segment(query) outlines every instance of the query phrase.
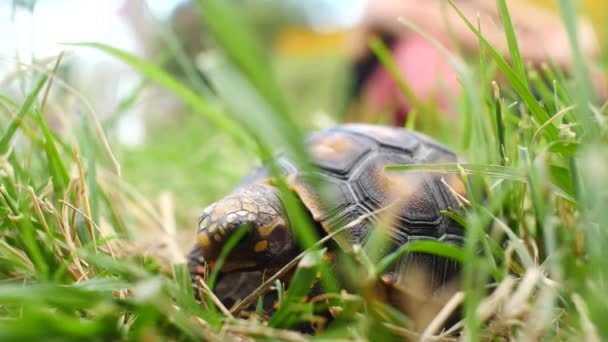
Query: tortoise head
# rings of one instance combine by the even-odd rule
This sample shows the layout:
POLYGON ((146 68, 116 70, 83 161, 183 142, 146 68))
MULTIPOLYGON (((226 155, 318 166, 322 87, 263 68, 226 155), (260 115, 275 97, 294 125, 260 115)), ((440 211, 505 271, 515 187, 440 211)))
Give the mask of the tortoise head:
POLYGON ((295 241, 286 217, 276 188, 268 185, 255 184, 237 190, 228 196, 206 208, 200 217, 198 228, 197 241, 201 256, 212 265, 216 262, 231 236, 241 229, 246 229, 244 236, 230 252, 221 268, 223 272, 262 270, 286 264, 296 251, 295 241))

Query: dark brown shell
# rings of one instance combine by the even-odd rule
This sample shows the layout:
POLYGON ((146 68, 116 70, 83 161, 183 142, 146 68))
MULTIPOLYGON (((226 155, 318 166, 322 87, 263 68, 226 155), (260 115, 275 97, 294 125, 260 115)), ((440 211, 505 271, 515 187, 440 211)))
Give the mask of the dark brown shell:
MULTIPOLYGON (((392 239, 398 245, 414 240, 429 239, 457 244, 462 243, 463 229, 440 211, 460 207, 456 194, 466 197, 463 184, 457 175, 435 172, 384 171, 386 165, 441 163, 458 162, 458 155, 426 136, 400 128, 362 124, 346 124, 313 134, 307 140, 311 160, 316 167, 316 175, 320 180, 320 194, 309 186, 309 175, 304 174, 285 156, 278 157, 277 162, 285 171, 290 184, 317 222, 328 232, 338 229, 359 219, 357 223, 337 240, 342 247, 348 248, 354 244, 360 244, 365 241, 374 221, 379 217, 391 227, 392 239)), ((259 174, 249 181, 259 181, 265 178, 259 174)))

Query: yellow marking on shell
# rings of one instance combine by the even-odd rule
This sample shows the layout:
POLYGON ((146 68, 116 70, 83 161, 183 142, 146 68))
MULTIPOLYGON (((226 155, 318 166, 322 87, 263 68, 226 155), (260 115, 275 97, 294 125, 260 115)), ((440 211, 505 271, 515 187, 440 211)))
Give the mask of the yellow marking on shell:
POLYGON ((198 242, 199 245, 204 248, 208 248, 209 247, 211 242, 208 235, 209 234, 203 233, 199 234, 198 234, 197 238, 198 242))
POLYGON ((212 224, 208 226, 207 231, 207 232, 211 234, 212 233, 214 233, 217 229, 217 225, 218 227, 217 223, 212 223, 212 224))
POLYGON ((227 216, 226 221, 229 223, 235 222, 237 219, 238 218, 236 214, 232 213, 227 216))
POLYGON ((240 210, 235 213, 235 214, 244 218, 245 218, 248 213, 249 212, 244 210, 240 210))
MULTIPOLYGON (((374 175, 374 178, 385 198, 382 204, 383 206, 394 205, 399 203, 404 204, 413 200, 421 189, 420 187, 424 184, 424 179, 421 174, 413 172, 402 172, 384 171, 384 165, 377 165, 373 171, 374 175)), ((399 205, 396 206, 394 210, 398 210, 399 205)), ((400 214, 392 212, 398 216, 400 214)))
POLYGON ((280 225, 284 225, 284 220, 280 218, 279 218, 275 220, 270 224, 265 226, 258 229, 259 234, 263 237, 267 237, 268 236, 273 232, 276 227, 280 225))
POLYGON ((328 252, 323 255, 323 261, 327 263, 328 263, 334 259, 335 257, 335 253, 333 252, 328 252))
POLYGON ((219 234, 215 234, 214 237, 215 241, 220 242, 222 240, 222 236, 219 234))
POLYGON ((261 252, 265 251, 268 247, 268 243, 266 240, 262 240, 258 242, 257 242, 255 246, 254 247, 254 251, 258 253, 261 252))
POLYGON ((218 226, 219 230, 219 234, 222 235, 226 235, 226 230, 227 232, 228 228, 226 225, 223 224, 218 226))
POLYGON ((447 181, 447 183, 451 189, 455 191, 458 194, 466 198, 467 196, 467 191, 464 184, 462 180, 459 176, 455 175, 450 175, 450 176, 447 181))

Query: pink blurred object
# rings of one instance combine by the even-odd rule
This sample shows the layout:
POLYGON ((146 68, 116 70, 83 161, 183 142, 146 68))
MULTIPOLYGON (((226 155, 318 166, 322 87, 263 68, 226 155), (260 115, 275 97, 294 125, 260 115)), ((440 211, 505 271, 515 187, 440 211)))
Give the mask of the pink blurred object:
MULTIPOLYGON (((450 99, 459 95, 461 90, 456 73, 449 63, 439 51, 423 38, 415 36, 408 36, 397 40, 392 49, 393 57, 398 65, 402 75, 408 83, 416 97, 423 102, 435 99, 441 109, 450 116, 454 116, 455 112, 450 106, 450 99)), ((385 68, 380 63, 367 81, 363 91, 365 101, 368 108, 374 110, 384 110, 389 109, 395 111, 395 124, 402 125, 411 106, 401 92, 396 82, 385 68)))

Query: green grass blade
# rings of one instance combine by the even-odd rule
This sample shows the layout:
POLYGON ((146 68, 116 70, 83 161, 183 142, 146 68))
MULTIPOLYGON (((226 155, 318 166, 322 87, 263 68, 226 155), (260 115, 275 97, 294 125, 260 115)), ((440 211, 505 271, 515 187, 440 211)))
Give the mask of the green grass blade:
POLYGON ((207 282, 210 289, 214 288, 217 278, 228 256, 241 240, 243 238, 246 236, 251 228, 246 226, 241 227, 231 235, 226 243, 223 247, 217 260, 215 264, 207 282))
POLYGON ((227 78, 213 83, 224 98, 228 106, 232 106, 234 113, 249 114, 241 119, 250 133, 258 135, 256 140, 272 150, 277 144, 286 149, 300 166, 305 169, 309 169, 307 154, 303 144, 303 134, 290 115, 290 111, 285 102, 275 78, 275 73, 269 61, 270 57, 264 51, 245 20, 241 15, 229 2, 219 0, 198 0, 203 20, 232 63, 227 63, 228 69, 233 69, 230 64, 236 66, 239 72, 238 76, 225 68, 223 77, 227 78), (239 101, 234 101, 232 97, 237 93, 244 98, 239 101), (252 111, 261 117, 256 120, 252 120, 251 115, 252 111), (252 107, 244 108, 247 104, 252 107))
POLYGON ((30 110, 42 88, 46 82, 49 77, 43 74, 39 79, 34 89, 26 98, 19 109, 16 115, 11 121, 0 139, 0 155, 5 154, 8 150, 9 144, 19 125, 21 121, 30 110))
POLYGON ((36 238, 36 230, 32 223, 28 213, 21 213, 17 205, 7 192, 4 184, 0 184, 0 204, 4 204, 4 206, 12 217, 13 224, 17 229, 20 235, 23 244, 22 249, 28 254, 39 273, 39 278, 44 279, 49 276, 49 267, 46 261, 42 250, 36 238))
POLYGON ((53 135, 52 134, 40 112, 36 109, 35 113, 35 117, 38 122, 45 139, 45 149, 49 165, 49 169, 53 178, 53 182, 56 196, 62 196, 69 182, 69 175, 65 164, 56 147, 53 135))
POLYGON ((464 262, 465 258, 462 248, 436 241, 415 241, 410 243, 403 245, 396 250, 385 257, 379 262, 376 268, 376 275, 381 276, 390 270, 400 259, 405 253, 416 252, 430 254, 447 258, 461 262, 464 262))
POLYGON ((492 96, 495 115, 495 124, 496 134, 498 142, 498 147, 497 152, 500 157, 500 165, 506 165, 507 158, 506 151, 507 151, 505 135, 505 129, 503 115, 502 100, 500 96, 500 91, 497 84, 493 83, 495 90, 493 96, 492 96))
POLYGON ((96 305, 104 298, 108 298, 110 294, 86 289, 79 286, 59 286, 52 284, 39 284, 26 286, 13 284, 3 284, 0 288, 0 301, 5 305, 13 304, 34 303, 41 304, 39 303, 45 301, 53 304, 60 305, 65 308, 90 308, 96 305))
POLYGON ((400 165, 390 165, 385 167, 385 171, 440 171, 450 173, 459 173, 461 168, 463 170, 468 174, 473 175, 482 175, 525 182, 525 176, 521 171, 515 168, 511 167, 488 164, 471 164, 465 163, 461 164, 457 163, 439 163, 435 164, 422 164, 400 165))
MULTIPOLYGON (((213 266, 207 282, 208 287, 212 290, 214 289, 220 272, 227 258, 232 251, 245 236, 249 233, 250 227, 246 226, 242 226, 231 235, 222 249, 218 258, 213 266)), ((217 308, 209 296, 207 299, 208 306, 211 308, 208 320, 214 327, 219 327, 221 321, 217 312, 217 308)))
POLYGON ((200 6, 202 19, 226 53, 266 101, 271 104, 273 110, 281 114, 287 114, 288 110, 275 79, 273 70, 268 62, 269 56, 261 47, 251 28, 246 25, 247 20, 227 2, 222 0, 198 0, 200 6))
MULTIPOLYGON (((299 310, 311 289, 317 273, 318 265, 323 264, 323 256, 325 249, 314 251, 307 254, 300 262, 292 280, 287 295, 283 301, 281 306, 278 311, 274 314, 269 322, 269 326, 277 328, 287 328, 302 321, 304 318, 299 310)), ((310 305, 305 305, 306 309, 310 309, 310 305)))
POLYGON ((90 42, 88 43, 71 43, 66 45, 87 47, 94 48, 117 58, 134 68, 145 76, 161 85, 178 96, 199 113, 206 115, 213 123, 230 135, 247 149, 254 150, 254 145, 245 132, 237 123, 228 118, 226 114, 220 111, 174 77, 159 67, 136 56, 130 53, 105 44, 90 42))
POLYGON ((500 13, 509 49, 513 70, 519 80, 521 80, 523 84, 527 86, 527 80, 525 68, 521 57, 520 50, 518 44, 517 39, 509 11, 505 0, 496 0, 500 13))
POLYGON ((191 277, 186 264, 172 265, 173 277, 175 281, 175 286, 173 294, 180 308, 199 314, 199 316, 204 315, 202 308, 194 299, 194 292, 192 286, 191 277))
MULTIPOLYGON (((488 104, 495 104, 491 101, 492 97, 490 90, 489 74, 487 58, 487 54, 482 44, 479 43, 480 46, 479 51, 479 64, 482 94, 482 100, 488 104)), ((463 119, 463 132, 462 145, 466 151, 471 150, 471 127, 473 127, 473 123, 479 119, 472 117, 473 112, 466 110, 462 113, 463 119)), ((491 122, 491 127, 495 125, 495 119, 492 115, 488 115, 490 124, 491 122)), ((481 21, 478 17, 477 24, 479 32, 482 32, 481 21)), ((494 82, 492 82, 492 87, 494 87, 494 82)), ((493 139, 496 135, 495 133, 493 139)))
POLYGON ((405 125, 406 129, 411 130, 415 130, 416 128, 416 123, 418 115, 418 110, 414 109, 413 109, 409 111, 407 116, 405 125))
POLYGON ((566 28, 574 64, 574 77, 576 82, 576 86, 573 90, 579 110, 581 113, 580 121, 584 126, 590 140, 597 137, 599 133, 598 126, 593 121, 593 114, 589 109, 588 104, 596 101, 596 97, 587 66, 587 62, 583 57, 578 41, 577 26, 578 6, 576 5, 577 1, 571 0, 558 0, 560 12, 566 28))

